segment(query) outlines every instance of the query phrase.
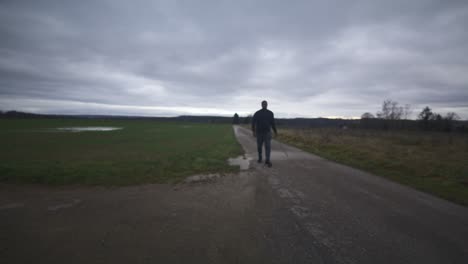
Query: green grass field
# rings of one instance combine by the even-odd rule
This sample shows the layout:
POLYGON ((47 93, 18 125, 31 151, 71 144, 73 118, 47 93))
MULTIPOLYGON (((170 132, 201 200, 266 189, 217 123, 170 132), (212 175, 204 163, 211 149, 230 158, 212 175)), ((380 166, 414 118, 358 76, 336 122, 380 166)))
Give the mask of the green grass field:
POLYGON ((367 171, 377 175, 382 176, 415 188, 461 204, 468 205, 468 139, 467 135, 431 132, 407 132, 359 130, 321 129, 285 129, 280 132, 280 140, 298 147, 328 159, 367 171))
POLYGON ((0 119, 0 182, 15 183, 35 183, 57 185, 69 184, 118 185, 177 182, 190 175, 200 173, 237 171, 238 168, 228 165, 226 161, 229 157, 234 157, 242 154, 242 150, 235 138, 230 124, 207 124, 168 122, 144 120, 104 120, 82 119, 0 119), (57 127, 78 127, 80 126, 103 126, 122 127, 122 130, 102 132, 56 132, 57 127))

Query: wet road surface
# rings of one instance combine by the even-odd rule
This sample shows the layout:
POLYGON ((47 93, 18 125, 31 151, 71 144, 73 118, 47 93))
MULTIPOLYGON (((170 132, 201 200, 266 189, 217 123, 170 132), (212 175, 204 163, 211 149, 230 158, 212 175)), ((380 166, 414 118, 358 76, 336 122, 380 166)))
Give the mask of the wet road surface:
POLYGON ((93 187, 74 187, 56 188, 29 186, 0 185, 0 258, 3 263, 242 263, 468 263, 468 209, 364 172, 331 162, 289 146, 273 141, 272 146, 272 169, 256 163, 256 146, 250 131, 235 126, 236 135, 246 152, 246 158, 254 160, 249 169, 235 175, 200 175, 189 178, 185 183, 176 185, 149 185, 115 188, 93 187))

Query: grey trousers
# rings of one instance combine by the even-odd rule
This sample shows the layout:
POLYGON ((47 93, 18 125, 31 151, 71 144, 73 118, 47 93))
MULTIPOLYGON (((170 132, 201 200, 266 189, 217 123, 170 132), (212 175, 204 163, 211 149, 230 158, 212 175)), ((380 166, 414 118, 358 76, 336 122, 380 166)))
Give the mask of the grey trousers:
POLYGON ((266 132, 268 133, 258 133, 256 134, 257 138, 257 145, 258 155, 259 159, 262 159, 262 155, 263 143, 265 146, 265 153, 266 161, 270 161, 271 146, 271 142, 272 136, 271 132, 266 132))

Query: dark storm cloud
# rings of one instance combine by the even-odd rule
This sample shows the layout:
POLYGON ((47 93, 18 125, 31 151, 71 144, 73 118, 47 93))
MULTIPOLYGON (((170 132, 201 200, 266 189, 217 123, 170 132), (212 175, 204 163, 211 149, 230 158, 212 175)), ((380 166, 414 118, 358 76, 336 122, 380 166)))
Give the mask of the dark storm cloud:
POLYGON ((162 115, 250 113, 259 107, 259 102, 265 97, 279 116, 357 116, 366 111, 377 111, 383 99, 391 98, 403 104, 411 104, 416 111, 429 104, 437 111, 454 111, 468 119, 468 49, 466 45, 468 35, 464 27, 468 24, 468 5, 461 1, 370 1, 88 1, 1 1, 0 9, 0 108, 59 113, 129 114, 162 115))

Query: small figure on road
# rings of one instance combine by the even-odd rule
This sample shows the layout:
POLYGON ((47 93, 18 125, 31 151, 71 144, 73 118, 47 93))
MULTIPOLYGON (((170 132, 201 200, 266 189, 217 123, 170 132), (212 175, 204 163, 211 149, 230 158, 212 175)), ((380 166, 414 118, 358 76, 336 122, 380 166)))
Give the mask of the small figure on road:
POLYGON ((258 110, 254 115, 252 119, 252 128, 253 136, 257 138, 258 159, 258 163, 262 163, 262 152, 263 144, 265 144, 265 164, 269 167, 273 166, 270 160, 271 146, 271 141, 272 137, 271 130, 272 128, 276 137, 277 133, 273 112, 267 109, 268 104, 266 100, 261 102, 262 109, 258 110))

